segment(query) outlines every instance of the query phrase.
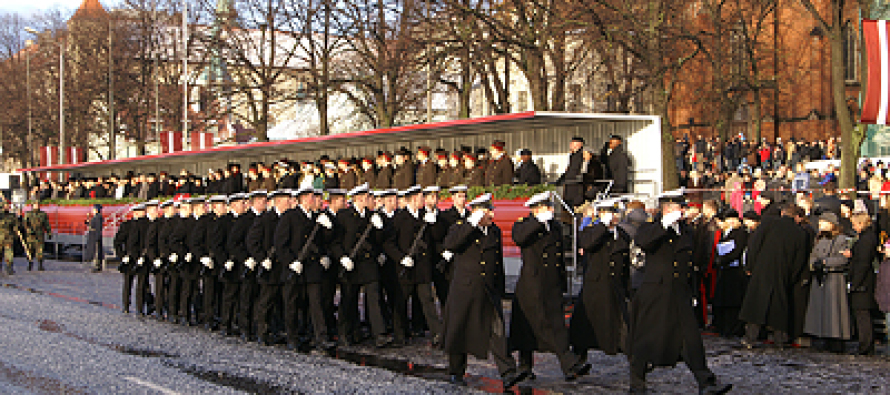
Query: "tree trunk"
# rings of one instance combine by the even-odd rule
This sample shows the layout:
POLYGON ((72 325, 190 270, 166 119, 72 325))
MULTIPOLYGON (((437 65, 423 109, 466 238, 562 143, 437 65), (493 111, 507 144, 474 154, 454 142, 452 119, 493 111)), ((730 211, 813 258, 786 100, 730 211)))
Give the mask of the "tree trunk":
POLYGON ((670 96, 664 87, 656 87, 654 94, 654 105, 655 113, 660 116, 661 120, 662 138, 661 148, 662 154, 662 173, 663 185, 662 190, 667 191, 679 188, 678 172, 674 155, 674 140, 669 113, 669 98, 670 96))
MULTIPOLYGON (((854 144, 852 118, 846 102, 843 56, 843 35, 842 24, 835 18, 832 30, 829 34, 831 53, 830 67, 831 71, 831 86, 833 101, 842 139, 841 158, 840 188, 855 188, 856 182, 856 167, 859 155, 858 146, 854 144)), ((839 13, 839 9, 833 12, 839 13)))

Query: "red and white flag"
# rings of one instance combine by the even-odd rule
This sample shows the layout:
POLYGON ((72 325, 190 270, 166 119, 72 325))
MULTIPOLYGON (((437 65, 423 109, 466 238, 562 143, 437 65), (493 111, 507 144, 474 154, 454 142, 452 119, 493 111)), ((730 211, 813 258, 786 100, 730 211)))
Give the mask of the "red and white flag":
POLYGON ((888 106, 890 106, 890 46, 888 36, 888 20, 862 20, 863 35, 868 57, 868 76, 867 91, 861 115, 861 123, 884 125, 888 123, 888 106))

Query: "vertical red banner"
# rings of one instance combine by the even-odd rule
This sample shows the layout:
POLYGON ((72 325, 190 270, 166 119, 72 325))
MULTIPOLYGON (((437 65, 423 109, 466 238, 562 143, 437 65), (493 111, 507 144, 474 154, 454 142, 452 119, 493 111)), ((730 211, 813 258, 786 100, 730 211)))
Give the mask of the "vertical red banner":
POLYGON ((181 132, 170 131, 160 132, 161 153, 167 153, 178 152, 183 150, 183 133, 181 132))
MULTIPOLYGON (((60 163, 59 158, 59 148, 55 146, 44 146, 39 148, 39 156, 40 166, 42 167, 58 165, 60 163)), ((49 181, 54 173, 47 172, 42 172, 39 176, 42 180, 49 181)), ((53 179, 57 179, 55 176, 53 179)))
POLYGON ((190 150, 195 151, 209 149, 213 147, 213 133, 199 132, 193 132, 189 134, 191 139, 190 150))

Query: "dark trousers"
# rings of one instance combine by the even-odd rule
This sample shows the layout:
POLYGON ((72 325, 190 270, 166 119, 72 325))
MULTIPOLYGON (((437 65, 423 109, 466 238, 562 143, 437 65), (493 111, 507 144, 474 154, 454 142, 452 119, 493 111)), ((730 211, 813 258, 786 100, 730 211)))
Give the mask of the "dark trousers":
POLYGON ((163 318, 165 313, 169 311, 167 309, 168 303, 167 294, 167 290, 169 286, 166 273, 160 272, 154 274, 155 299, 156 307, 156 313, 158 318, 163 318))
POLYGON ((123 274, 122 302, 122 310, 128 313, 130 310, 131 299, 131 295, 134 283, 136 276, 133 274, 128 272, 123 274))
MULTIPOLYGON (((500 316, 495 315, 492 321, 492 328, 489 341, 489 351, 494 358, 496 364, 499 372, 502 377, 516 370, 516 363, 512 355, 508 352, 507 341, 504 322, 500 316)), ((467 353, 449 353, 449 358, 448 371, 450 375, 465 376, 467 365, 467 353)))
POLYGON ((179 310, 180 317, 190 322, 192 318, 198 318, 193 316, 192 311, 193 308, 198 309, 196 304, 200 290, 198 280, 197 278, 189 277, 181 277, 181 290, 179 310))
POLYGON ((222 282, 222 298, 220 308, 221 327, 231 330, 234 326, 237 313, 240 290, 240 282, 222 282))
POLYGON ((312 324, 312 328, 314 332, 314 338, 316 343, 316 347, 320 347, 324 343, 328 341, 328 336, 326 318, 326 313, 324 307, 324 300, 323 285, 320 283, 305 284, 306 302, 305 306, 308 310, 309 318, 312 324))
POLYGON ((180 312, 180 294, 182 286, 182 280, 177 271, 168 272, 169 281, 168 296, 168 317, 172 319, 178 319, 180 312))
POLYGON ((259 284, 259 296, 257 300, 256 315, 257 336, 262 338, 268 336, 269 329, 273 321, 272 313, 282 296, 281 292, 282 286, 279 284, 259 284))
POLYGON ((255 278, 247 277, 242 280, 240 287, 238 323, 240 333, 250 338, 254 333, 256 322, 255 314, 256 310, 256 303, 258 296, 258 285, 255 278))
POLYGON ((402 293, 402 288, 397 279, 394 271, 389 270, 385 267, 381 269, 381 276, 380 285, 381 289, 386 296, 385 300, 381 298, 381 309, 385 318, 388 313, 392 325, 394 340, 403 342, 406 337, 407 313, 406 298, 402 293))
POLYGON ((202 289, 203 295, 202 299, 203 307, 202 311, 204 324, 215 324, 218 316, 217 310, 219 306, 217 302, 218 300, 218 294, 220 291, 220 285, 216 275, 202 275, 202 289))
POLYGON ((870 353, 874 351, 873 323, 872 320, 870 310, 864 309, 854 309, 853 312, 855 318, 859 344, 858 353, 870 353))
POLYGON ((363 287, 364 289, 366 298, 365 307, 365 315, 370 323, 372 334, 376 337, 381 335, 385 332, 385 328, 379 302, 380 296, 380 288, 378 282, 373 282, 366 284, 341 284, 341 299, 339 309, 339 335, 344 338, 349 339, 358 339, 358 333, 360 319, 359 304, 359 298, 363 287))
POLYGON ((136 308, 136 312, 143 315, 149 311, 152 297, 151 296, 149 280, 149 274, 146 269, 141 269, 136 275, 136 293, 135 298, 136 308))
POLYGON ((287 341, 289 345, 297 345, 300 341, 299 318, 300 306, 305 293, 305 289, 304 285, 289 281, 282 286, 282 292, 284 316, 284 326, 286 331, 287 341))
MULTIPOLYGON (((335 298, 337 290, 337 270, 332 269, 326 273, 322 286, 323 304, 325 315, 325 321, 328 333, 334 333, 337 327, 338 322, 335 313, 337 311, 335 305, 335 298)), ((343 292, 341 287, 341 296, 343 292)), ((342 298, 340 303, 342 304, 342 298)))
MULTIPOLYGON (((432 335, 435 336, 441 334, 441 324, 435 304, 431 284, 402 284, 402 295, 410 295, 415 294, 416 298, 412 303, 419 302, 428 326, 432 335)), ((403 301, 401 308, 406 314, 407 308, 403 301)))
POLYGON ((740 336, 745 333, 744 324, 738 317, 740 309, 740 307, 713 307, 714 314, 713 323, 716 329, 717 333, 724 337, 731 337, 740 336))
POLYGON ((433 275, 432 277, 436 295, 439 300, 440 305, 444 306, 446 302, 450 285, 450 275, 447 271, 443 272, 437 268, 433 270, 433 275))

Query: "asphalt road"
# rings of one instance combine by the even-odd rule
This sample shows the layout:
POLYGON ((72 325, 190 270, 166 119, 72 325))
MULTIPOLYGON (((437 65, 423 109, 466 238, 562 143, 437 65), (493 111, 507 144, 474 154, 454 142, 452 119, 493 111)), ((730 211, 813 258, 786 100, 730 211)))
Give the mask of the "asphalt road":
MULTIPOLYGON (((78 264, 49 261, 45 272, 26 272, 19 263, 16 275, 0 277, 0 394, 71 394, 204 394, 252 393, 361 394, 461 394, 480 391, 501 392, 494 363, 470 358, 469 377, 470 388, 457 388, 445 382, 445 355, 430 348, 421 340, 406 348, 380 351, 361 347, 342 349, 330 357, 307 355, 228 338, 196 328, 189 328, 119 313, 120 275, 111 271, 94 274, 78 264)), ((890 386, 890 361, 885 356, 865 357, 828 354, 805 349, 744 351, 735 347, 737 342, 705 336, 709 364, 721 380, 735 384, 734 393, 755 394, 844 393, 887 393, 890 386)), ((594 366, 591 375, 570 384, 563 381, 554 356, 536 353, 536 380, 524 383, 518 393, 626 393, 628 365, 624 357, 591 352, 587 358, 594 366)), ((674 368, 660 368, 649 374, 650 389, 657 393, 690 394, 697 390, 692 376, 682 364, 674 368)))

